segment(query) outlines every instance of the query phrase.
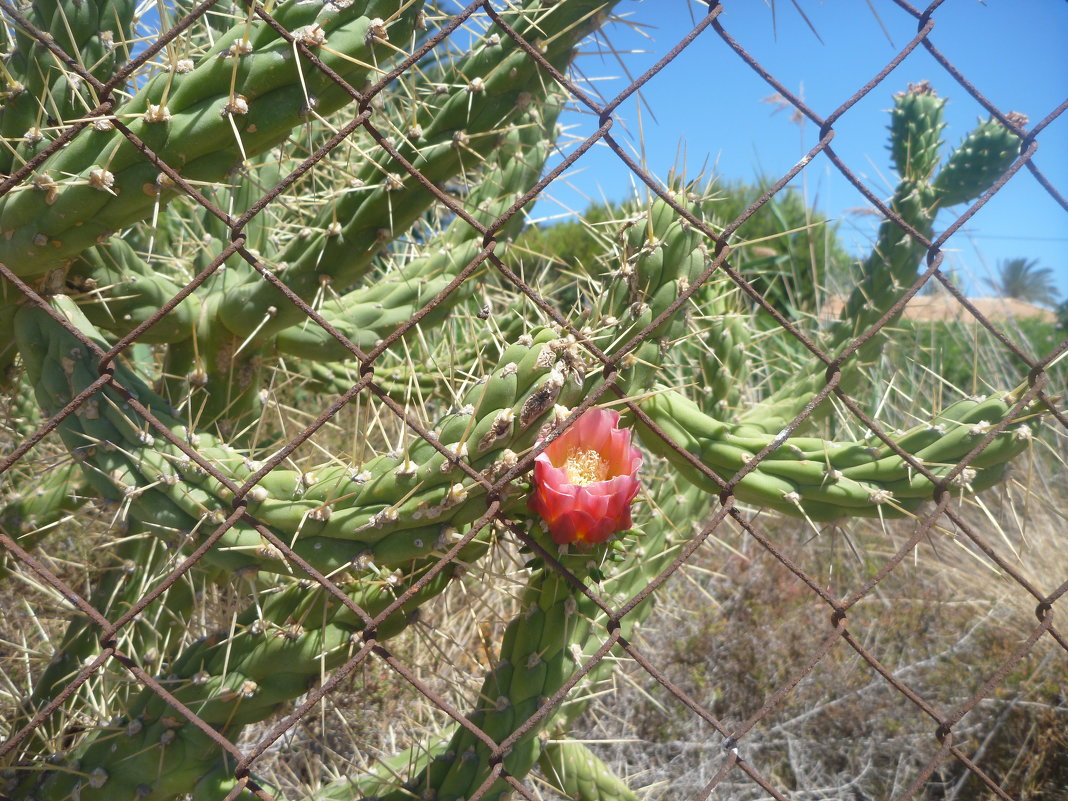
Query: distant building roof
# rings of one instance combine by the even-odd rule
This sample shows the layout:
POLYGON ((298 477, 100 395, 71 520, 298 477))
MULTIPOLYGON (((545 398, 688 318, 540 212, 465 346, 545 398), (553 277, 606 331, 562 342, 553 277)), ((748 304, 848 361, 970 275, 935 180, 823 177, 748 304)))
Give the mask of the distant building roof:
MULTIPOLYGON (((903 318, 922 322, 959 320, 965 322, 974 322, 976 317, 955 298, 947 294, 919 295, 912 298, 904 309, 903 318)), ((1037 318, 1045 322, 1055 322, 1057 318, 1053 310, 1017 299, 996 297, 980 297, 967 299, 980 313, 993 322, 1003 321, 1011 317, 1016 319, 1037 318)), ((838 319, 846 301, 845 296, 832 296, 826 300, 821 311, 821 318, 838 319)))

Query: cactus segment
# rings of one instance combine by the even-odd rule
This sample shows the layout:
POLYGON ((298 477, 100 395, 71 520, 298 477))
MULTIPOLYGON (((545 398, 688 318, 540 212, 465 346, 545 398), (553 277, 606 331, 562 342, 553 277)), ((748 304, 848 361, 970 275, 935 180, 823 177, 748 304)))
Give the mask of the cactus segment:
MULTIPOLYGON (((945 207, 973 201, 981 195, 1007 170, 1019 155, 1021 142, 1018 136, 995 119, 991 118, 982 122, 967 136, 950 156, 936 177, 932 185, 940 206, 945 207)), ((1010 120, 1022 128, 1028 123, 1026 116, 1013 112, 1010 116, 1010 120)))
MULTIPOLYGON (((553 568, 546 567, 535 570, 520 601, 520 613, 507 626, 497 665, 488 673, 479 696, 480 702, 468 719, 498 743, 502 742, 522 723, 535 713, 548 697, 560 687, 578 666, 569 645, 573 643, 584 643, 590 632, 590 621, 596 618, 597 609, 588 598, 578 592, 553 568)), ((490 769, 490 752, 488 747, 465 728, 459 727, 442 757, 432 761, 426 771, 412 776, 408 788, 383 795, 382 801, 395 801, 432 788, 438 801, 457 801, 467 797, 487 779, 490 769)), ((544 719, 532 731, 521 737, 504 757, 504 768, 512 777, 521 778, 535 765, 539 750, 537 731, 546 725, 544 719)), ((563 560, 569 569, 581 576, 588 554, 563 560)), ((500 779, 484 797, 498 800, 506 791, 507 783, 500 779)))
MULTIPOLYGON (((83 293, 80 298, 83 314, 96 326, 121 336, 126 334, 153 314, 180 291, 180 287, 166 277, 148 269, 128 243, 116 237, 106 244, 86 249, 72 264, 67 282, 83 293)), ((188 338, 193 332, 199 311, 196 295, 192 295, 139 336, 138 342, 162 344, 178 343, 188 338)))
MULTIPOLYGON (((186 797, 190 801, 215 801, 222 798, 228 798, 234 801, 254 801, 262 796, 254 793, 247 787, 235 796, 231 795, 240 781, 234 778, 236 761, 228 754, 221 758, 202 776, 198 779, 186 797)), ((257 775, 255 779, 258 786, 275 798, 282 797, 281 793, 257 775)))
MULTIPOLYGON (((891 220, 886 220, 880 225, 878 243, 862 266, 861 275, 824 347, 833 353, 875 324, 915 280, 917 267, 925 252, 924 247, 891 220)), ((765 400, 751 407, 738 418, 740 423, 769 433, 780 430, 790 423, 812 396, 821 391, 826 384, 824 363, 813 364, 798 371, 765 400)), ((934 195, 929 185, 905 179, 898 186, 890 207, 923 236, 929 238, 932 232, 934 195)), ((877 335, 868 340, 843 367, 843 375, 840 385, 847 392, 856 386, 862 375, 861 366, 878 357, 884 337, 877 335)), ((830 405, 825 400, 816 414, 827 414, 830 405)))
MULTIPOLYGON (((485 511, 484 492, 425 441, 418 441, 403 457, 379 456, 361 467, 330 467, 310 481, 303 472, 276 470, 266 476, 250 499, 249 512, 292 545, 299 555, 326 573, 343 567, 368 550, 387 565, 402 565, 434 550, 443 525, 458 526, 473 521, 485 511)), ((161 436, 154 435, 120 396, 107 388, 64 421, 59 430, 71 452, 78 454, 90 480, 104 496, 126 504, 132 514, 173 545, 189 545, 230 513, 229 491, 161 436)), ((471 388, 462 407, 439 423, 439 441, 479 471, 499 472, 515 464, 507 457, 534 444, 539 422, 552 413, 552 403, 530 401, 542 397, 572 404, 581 388, 543 355, 569 346, 550 331, 535 332, 530 345, 518 344, 506 349, 498 366, 485 382, 471 388)), ((85 347, 40 310, 32 307, 20 310, 18 336, 43 408, 54 412, 98 376, 85 347)), ((253 568, 287 573, 290 568, 273 547, 249 526, 240 523, 225 534, 208 556, 220 568, 236 571, 253 568)), ((207 434, 197 436, 197 451, 240 485, 254 472, 254 465, 207 434)), ((175 432, 184 431, 184 425, 138 378, 120 365, 115 374, 175 432)), ((67 297, 57 296, 56 305, 80 330, 97 337, 93 328, 67 297)))
MULTIPOLYGON (((130 121, 130 129, 167 164, 191 180, 217 180, 243 159, 267 150, 284 139, 306 114, 309 97, 314 97, 318 114, 334 111, 353 99, 302 56, 296 57, 294 46, 265 23, 256 19, 233 28, 187 72, 173 63, 171 71, 155 76, 135 97, 115 111, 117 118, 130 121), (233 59, 238 59, 234 93, 230 93, 233 59)), ((56 192, 16 192, 0 198, 0 259, 28 278, 42 274, 94 244, 102 236, 149 216, 156 202, 159 171, 112 125, 86 127, 65 149, 49 158, 40 170, 55 184, 56 192)), ((369 73, 368 65, 395 55, 385 38, 407 41, 422 3, 397 0, 367 0, 344 5, 303 3, 290 0, 274 10, 275 19, 306 44, 329 68, 358 86, 369 73), (384 38, 370 29, 374 19, 392 20, 384 38)), ((174 196, 165 190, 163 200, 174 196)))
POLYGON ((542 745, 538 765, 554 787, 562 791, 567 798, 577 801, 639 801, 638 796, 600 759, 584 744, 573 741, 552 740, 542 745))
MULTIPOLYGON (((318 311, 362 350, 369 351, 383 338, 409 319, 453 280, 480 253, 479 232, 463 219, 457 216, 440 235, 427 242, 424 252, 397 270, 387 272, 381 281, 352 290, 336 300, 329 301, 318 311)), ((521 194, 535 184, 552 149, 555 120, 562 107, 560 97, 554 97, 539 109, 529 109, 520 115, 489 158, 491 164, 464 204, 483 225, 490 225, 511 206, 517 193, 521 194)), ((341 360, 353 358, 348 350, 319 326, 306 322, 281 331, 275 340, 277 348, 284 353, 322 360, 341 360)), ((471 297, 475 281, 467 280, 447 296, 420 324, 428 327, 439 323, 456 305, 471 297)), ((503 239, 517 231, 522 218, 515 216, 497 236, 503 239)))
MULTIPOLYGON (((938 156, 942 103, 924 82, 896 95, 890 128, 890 149, 901 178, 889 207, 921 236, 932 240, 935 214, 940 207, 973 200, 989 188, 1019 154, 1020 139, 995 119, 980 124, 954 151, 932 182, 930 177, 938 156)), ((916 280, 916 271, 925 254, 925 247, 889 218, 880 225, 877 243, 861 267, 859 279, 823 347, 832 353, 845 347, 852 339, 874 326, 916 280)), ((771 395, 741 415, 738 422, 767 433, 781 430, 799 414, 808 400, 825 387, 825 364, 813 361, 807 369, 800 369, 771 395)), ((866 342, 843 367, 841 386, 847 392, 856 387, 862 373, 859 367, 878 358, 886 333, 880 333, 866 342)), ((816 410, 813 420, 827 413, 830 405, 825 402, 816 410)), ((1013 120, 1024 126, 1027 118, 1015 114, 1013 120)))
MULTIPOLYGON (((83 506, 90 493, 89 485, 82 477, 80 468, 70 459, 49 468, 42 474, 18 475, 6 474, 0 501, 0 529, 27 550, 31 550, 71 513, 83 506)), ((0 556, 0 583, 12 572, 17 559, 5 550, 0 556)))
MULTIPOLYGON (((503 31, 492 25, 478 44, 456 62, 439 81, 451 90, 438 103, 417 108, 410 127, 421 132, 417 139, 396 143, 397 152, 431 181, 441 184, 464 171, 466 166, 489 156, 500 142, 498 133, 529 109, 537 111, 551 85, 536 63, 503 31)), ((356 177, 366 191, 344 194, 321 213, 319 220, 308 228, 313 235, 293 241, 275 260, 285 265, 284 282, 300 296, 312 298, 325 274, 339 287, 354 284, 365 274, 376 251, 408 228, 436 199, 398 164, 384 167, 369 162, 356 177), (339 220, 341 228, 334 236, 329 223, 339 220)), ((525 0, 500 12, 503 19, 529 41, 544 43, 543 56, 558 69, 566 68, 576 46, 607 14, 616 0, 571 0, 546 8, 542 0, 525 0)), ((248 287, 228 293, 221 318, 242 338, 255 330, 264 339, 285 327, 301 322, 299 310, 287 303, 280 305, 277 289, 254 276, 248 287), (264 310, 276 306, 279 312, 264 326, 264 310)))
MULTIPOLYGON (((4 42, 6 85, 0 97, 0 134, 9 146, 0 149, 0 174, 5 175, 20 167, 48 143, 51 129, 83 116, 86 110, 98 105, 99 100, 83 78, 60 63, 56 57, 14 22, 14 41, 8 41, 6 24, 2 38, 4 42)), ((110 0, 88 3, 71 0, 46 0, 22 6, 20 10, 37 29, 47 34, 88 73, 102 82, 109 81, 128 55, 127 44, 132 38, 135 4, 132 0, 110 0)))
MULTIPOLYGON (((320 588, 312 590, 303 582, 293 582, 238 615, 230 631, 221 631, 195 643, 175 658, 162 684, 203 720, 234 739, 242 727, 266 718, 316 685, 322 675, 340 666, 359 650, 364 621, 320 588)), ((41 801, 66 798, 78 789, 84 801, 135 801, 139 799, 165 801, 190 791, 219 761, 218 749, 198 728, 187 722, 150 689, 130 701, 121 736, 103 736, 75 753, 81 773, 59 772, 45 774, 31 792, 41 801), (102 770, 109 778, 99 788, 83 783, 79 776, 102 770)), ((409 571, 392 573, 375 569, 349 580, 334 579, 350 598, 373 618, 438 562, 434 557, 414 564, 409 571)), ((383 641, 404 630, 418 607, 444 590, 465 564, 478 559, 487 548, 488 534, 482 532, 457 555, 454 566, 440 572, 376 629, 376 640, 383 641)))
POLYGON ((744 379, 750 368, 748 351, 753 335, 744 313, 731 302, 730 294, 734 292, 734 283, 713 277, 701 290, 699 305, 705 316, 691 325, 700 328, 694 336, 683 339, 681 344, 691 356, 700 377, 699 385, 703 392, 718 405, 717 414, 723 416, 741 404, 744 379))
MULTIPOLYGON (((80 507, 86 500, 90 491, 74 461, 65 457, 61 458, 41 457, 51 463, 43 469, 30 468, 26 473, 16 467, 0 477, 0 529, 17 541, 24 548, 31 550, 64 515, 80 507)), ((43 423, 39 409, 34 401, 33 390, 22 373, 18 379, 10 398, 6 419, 0 420, 0 437, 16 443, 33 435, 43 423)), ((0 557, 0 581, 6 576, 13 557, 5 552, 0 557)))
POLYGON ((939 135, 946 125, 941 121, 946 99, 938 97, 927 81, 916 84, 910 84, 907 91, 896 95, 890 123, 890 150, 894 166, 901 178, 915 182, 928 181, 939 161, 942 142, 939 135))
POLYGON ((423 772, 431 761, 442 757, 446 751, 448 740, 443 739, 436 742, 428 748, 421 746, 408 749, 391 758, 381 761, 376 767, 365 773, 353 778, 347 777, 329 784, 317 791, 305 797, 302 801, 368 801, 391 789, 396 786, 396 777, 406 775, 414 776, 423 772))
MULTIPOLYGON (((702 413, 696 405, 670 390, 646 399, 642 406, 651 419, 725 482, 746 467, 759 451, 775 441, 778 446, 736 485, 734 493, 739 500, 815 521, 828 521, 849 516, 896 518, 911 515, 935 494, 935 485, 877 438, 842 445, 804 439, 733 435, 729 426, 702 413)), ((1002 421, 1010 412, 1011 403, 1000 395, 956 407, 953 419, 944 415, 893 438, 937 478, 949 475, 994 424, 1002 421)), ((1035 429, 1026 421, 1002 431, 952 482, 962 492, 976 492, 1000 480, 1006 462, 1027 448, 1035 429)), ((646 448, 667 458, 684 477, 707 492, 718 494, 721 488, 646 428, 638 427, 646 448)))

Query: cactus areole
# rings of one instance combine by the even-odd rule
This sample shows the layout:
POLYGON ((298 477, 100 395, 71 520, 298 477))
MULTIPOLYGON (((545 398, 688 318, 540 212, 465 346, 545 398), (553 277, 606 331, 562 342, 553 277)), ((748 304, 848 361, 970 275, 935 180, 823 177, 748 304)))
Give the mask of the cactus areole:
POLYGON ((631 443, 631 431, 619 427, 619 413, 612 411, 593 409, 586 412, 535 459, 534 484, 529 500, 529 507, 544 520, 554 542, 561 544, 577 543, 581 548, 606 541, 613 535, 631 527, 630 506, 639 489, 637 473, 642 463, 642 455, 631 443))

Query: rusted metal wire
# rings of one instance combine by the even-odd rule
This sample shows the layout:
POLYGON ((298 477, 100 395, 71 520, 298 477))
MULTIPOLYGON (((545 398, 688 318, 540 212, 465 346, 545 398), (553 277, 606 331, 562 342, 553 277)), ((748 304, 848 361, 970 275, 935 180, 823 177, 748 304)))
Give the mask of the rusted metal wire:
POLYGON ((89 618, 98 629, 102 652, 79 671, 62 692, 0 747, 0 757, 6 756, 111 659, 235 758, 233 799, 246 789, 265 799, 273 797, 250 777, 257 760, 360 666, 372 657, 391 667, 434 705, 492 749, 494 770, 470 799, 480 799, 497 779, 504 777, 523 798, 536 797, 524 783, 507 775, 503 762, 511 747, 563 702, 570 690, 614 649, 625 653, 683 706, 722 738, 722 765, 697 797, 706 798, 740 773, 774 799, 788 799, 790 794, 743 757, 747 738, 835 648, 849 648, 898 695, 930 719, 935 752, 898 797, 915 798, 940 764, 951 759, 1001 799, 1013 798, 956 743, 954 729, 980 702, 989 697, 1046 635, 1068 654, 1068 641, 1055 624, 1055 608, 1068 589, 1068 581, 1053 589, 1037 587, 949 505, 951 482, 1008 424, 1009 418, 992 428, 948 476, 938 477, 904 450, 840 385, 842 366, 892 319, 931 279, 940 282, 970 315, 1028 369, 1028 391, 1016 400, 1017 411, 1038 400, 1067 431, 1068 420, 1046 392, 1049 364, 1068 347, 1068 340, 1043 360, 1033 359, 939 270, 947 240, 1024 167, 1052 199, 1068 211, 1068 202, 1034 162, 1039 133, 1068 110, 1067 100, 1027 131, 993 104, 940 52, 932 38, 938 2, 921 11, 900 0, 895 3, 918 22, 916 34, 889 62, 825 118, 807 105, 743 47, 719 20, 723 5, 715 0, 696 27, 618 95, 602 103, 548 63, 536 43, 525 41, 485 0, 471 3, 370 88, 352 88, 259 5, 254 13, 298 50, 307 63, 330 78, 352 98, 353 118, 237 218, 217 206, 114 116, 114 90, 211 8, 213 0, 198 5, 105 84, 96 79, 49 36, 31 25, 8 0, 0 0, 3 13, 94 89, 99 104, 0 184, 0 196, 15 189, 95 118, 106 118, 186 196, 227 226, 232 241, 175 296, 106 351, 49 309, 47 301, 2 264, 0 275, 27 302, 47 311, 97 358, 100 377, 0 461, 0 475, 105 387, 119 393, 155 434, 163 437, 233 494, 230 514, 172 571, 117 620, 107 621, 89 602, 2 531, 1 546, 89 618), (607 394, 617 397, 633 414, 719 488, 719 508, 665 570, 638 593, 619 605, 587 586, 501 511, 501 492, 530 469, 547 439, 495 481, 476 471, 453 454, 375 380, 375 363, 474 273, 487 265, 578 341, 603 368, 603 381, 571 414, 563 428, 607 394), (717 272, 726 277, 826 366, 826 383, 784 431, 790 434, 831 394, 856 420, 939 488, 912 535, 860 586, 841 598, 825 587, 751 516, 737 507, 734 493, 740 481, 774 449, 770 444, 736 474, 724 480, 673 441, 618 385, 618 365, 717 272), (242 749, 206 723, 118 647, 117 633, 187 573, 239 520, 254 527, 287 561, 356 615, 364 625, 358 650, 252 746, 242 749), (166 426, 115 377, 115 361, 236 253, 307 318, 352 352, 360 378, 239 486, 166 426), (255 485, 357 396, 371 397, 486 491, 486 511, 434 566, 378 615, 371 615, 267 528, 246 507, 255 485), (377 143, 382 155, 483 236, 481 252, 445 288, 368 353, 354 345, 245 247, 245 226, 347 139, 361 129, 377 143), (596 604, 608 617, 600 644, 564 685, 502 743, 494 741, 377 639, 377 628, 437 576, 480 531, 498 523, 596 604), (375 125, 371 101, 478 12, 489 16, 573 101, 597 116, 597 128, 492 224, 481 224, 406 158, 375 125), (714 255, 711 266, 662 314, 609 356, 530 283, 506 265, 496 253, 498 232, 597 143, 607 144, 624 167, 707 239, 714 255), (740 725, 729 726, 673 682, 656 660, 622 635, 621 620, 659 589, 729 517, 831 612, 821 642, 781 685, 766 688, 764 703, 740 725), (716 39, 819 130, 819 142, 722 231, 693 215, 612 137, 616 109, 689 47, 716 46, 716 39), (730 236, 747 220, 820 156, 824 158, 888 220, 927 251, 927 268, 878 321, 853 339, 840 353, 829 353, 783 315, 731 264, 730 236), (1007 172, 937 237, 929 241, 876 195, 833 149, 834 125, 916 49, 924 48, 977 103, 1023 138, 1020 156, 1007 172), (850 625, 850 615, 944 518, 1036 602, 1036 624, 969 697, 949 709, 939 708, 883 663, 850 625))

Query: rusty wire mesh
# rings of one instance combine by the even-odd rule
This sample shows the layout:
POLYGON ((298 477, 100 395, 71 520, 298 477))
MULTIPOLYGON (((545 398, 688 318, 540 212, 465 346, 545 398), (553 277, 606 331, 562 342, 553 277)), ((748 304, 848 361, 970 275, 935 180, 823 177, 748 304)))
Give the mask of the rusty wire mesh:
MULTIPOLYGON (((239 782, 229 799, 247 789, 266 799, 274 797, 251 777, 258 760, 366 660, 380 659, 460 725, 468 728, 494 751, 494 772, 471 798, 480 799, 493 781, 503 776, 524 799, 538 797, 528 784, 507 775, 503 760, 517 740, 548 715, 613 648, 621 649, 717 736, 723 764, 698 797, 709 798, 725 780, 742 774, 771 798, 790 798, 778 780, 744 757, 747 738, 834 648, 848 647, 905 700, 930 720, 930 758, 898 797, 915 798, 942 763, 954 760, 996 798, 1012 798, 957 741, 956 728, 1041 641, 1053 642, 1061 660, 1068 654, 1068 633, 1056 625, 1055 609, 1068 587, 1068 574, 1059 586, 1035 586, 992 541, 950 506, 952 482, 1009 422, 994 427, 948 477, 937 477, 897 445, 888 431, 839 386, 842 367, 929 282, 937 281, 1027 369, 1028 388, 1015 405, 1020 410, 1037 400, 1066 432, 1068 421, 1049 389, 1047 367, 1068 349, 1068 339, 1039 361, 1028 356, 1006 332, 980 312, 940 269, 947 241, 1016 174, 1026 170, 1064 210, 1068 203, 1034 161, 1041 133, 1068 108, 1067 100, 1027 130, 990 102, 939 50, 932 32, 939 2, 924 10, 896 0, 900 12, 916 19, 916 35, 875 75, 831 112, 820 115, 764 68, 718 20, 723 6, 715 1, 696 27, 618 95, 605 103, 547 62, 537 46, 520 38, 489 2, 473 2, 370 87, 350 87, 260 6, 254 12, 351 96, 352 121, 237 218, 216 205, 112 116, 115 127, 189 197, 228 226, 232 243, 165 305, 106 351, 50 312, 98 358, 99 379, 0 461, 2 475, 105 386, 120 394, 147 424, 233 493, 232 512, 169 575, 119 618, 111 621, 11 537, 0 532, 2 546, 96 625, 102 650, 59 695, 0 747, 0 756, 8 754, 109 660, 115 660, 234 758, 239 782), (530 470, 541 445, 494 481, 456 458, 423 425, 376 383, 376 361, 474 272, 487 263, 579 342, 603 367, 603 382, 573 412, 569 422, 595 404, 616 398, 720 488, 715 512, 672 564, 635 596, 618 607, 571 575, 568 580, 606 613, 608 621, 599 650, 505 742, 494 742, 375 637, 378 627, 439 573, 494 519, 547 563, 566 573, 565 568, 501 510, 501 491, 530 470), (939 487, 911 536, 862 583, 844 596, 834 594, 783 549, 760 521, 737 506, 733 490, 771 449, 770 445, 730 480, 723 480, 668 437, 619 387, 619 365, 664 318, 677 312, 713 273, 724 275, 826 366, 826 384, 786 430, 792 433, 822 400, 833 395, 863 426, 939 487), (117 633, 191 569, 239 519, 249 523, 289 561, 364 621, 358 652, 253 744, 240 747, 201 720, 131 655, 119 650, 117 633), (115 361, 236 253, 292 304, 346 347, 358 366, 359 379, 240 486, 161 422, 114 376, 115 361), (256 485, 356 396, 371 397, 486 489, 486 512, 431 570, 379 614, 372 617, 325 575, 306 562, 248 510, 248 496, 256 485), (246 247, 244 227, 359 128, 371 136, 396 167, 412 176, 442 205, 482 234, 482 251, 444 290, 369 352, 349 341, 246 247), (491 225, 482 225, 445 191, 420 173, 377 127, 373 99, 476 14, 485 14, 582 107, 595 116, 598 128, 491 225), (498 256, 497 232, 597 143, 608 145, 629 172, 705 236, 715 256, 712 266, 659 318, 610 356, 498 256), (729 517, 825 605, 826 631, 819 647, 799 659, 792 677, 766 690, 764 703, 740 725, 729 725, 671 681, 654 654, 623 637, 618 623, 678 570, 729 517), (726 47, 819 130, 819 142, 740 216, 719 232, 689 211, 633 158, 613 134, 616 110, 687 47, 726 47), (729 240, 744 222, 818 158, 832 164, 877 210, 925 247, 927 267, 880 321, 837 353, 828 353, 772 305, 732 266, 729 240), (874 91, 911 52, 923 47, 971 97, 1022 138, 1021 155, 992 188, 932 240, 927 240, 885 204, 834 151, 835 124, 860 100, 874 91), (887 666, 850 626, 850 615, 943 519, 1031 596, 1036 620, 996 669, 964 701, 947 708, 929 700, 887 666)), ((206 0, 138 55, 113 80, 102 84, 47 35, 35 29, 15 6, 1 0, 7 20, 32 35, 95 90, 101 103, 0 184, 0 195, 14 190, 95 119, 110 117, 116 106, 115 88, 209 10, 214 0, 206 0)), ((46 300, 4 264, 0 275, 29 302, 49 311, 46 300)))

